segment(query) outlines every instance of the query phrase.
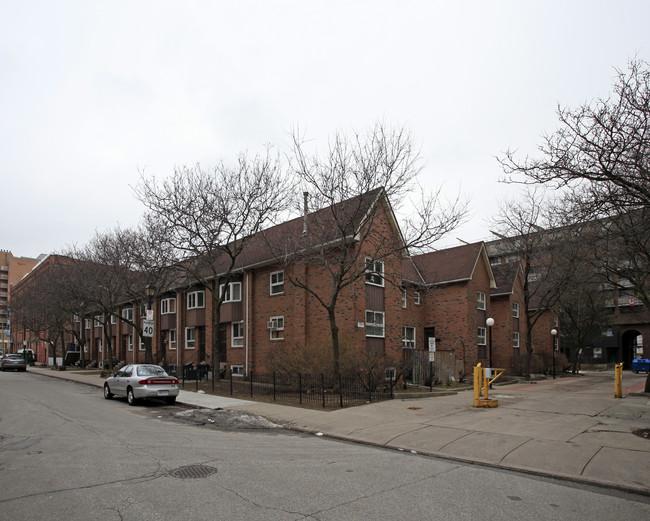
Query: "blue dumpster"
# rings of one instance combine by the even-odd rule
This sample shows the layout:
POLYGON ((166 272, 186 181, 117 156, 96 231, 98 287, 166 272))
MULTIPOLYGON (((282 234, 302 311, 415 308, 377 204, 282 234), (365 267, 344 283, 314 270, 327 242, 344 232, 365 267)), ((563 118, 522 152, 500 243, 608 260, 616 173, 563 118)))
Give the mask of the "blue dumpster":
POLYGON ((632 362, 632 368, 634 373, 644 372, 646 373, 650 372, 650 359, 634 359, 632 362))

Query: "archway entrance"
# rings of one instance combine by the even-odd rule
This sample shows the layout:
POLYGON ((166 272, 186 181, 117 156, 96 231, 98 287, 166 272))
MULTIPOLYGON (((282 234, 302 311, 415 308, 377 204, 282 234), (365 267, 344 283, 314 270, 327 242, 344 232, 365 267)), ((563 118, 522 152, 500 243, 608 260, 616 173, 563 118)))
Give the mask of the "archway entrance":
POLYGON ((621 362, 623 362, 624 369, 631 369, 632 365, 632 361, 635 357, 636 350, 643 347, 643 338, 641 334, 638 330, 628 330, 622 334, 621 351, 621 362))

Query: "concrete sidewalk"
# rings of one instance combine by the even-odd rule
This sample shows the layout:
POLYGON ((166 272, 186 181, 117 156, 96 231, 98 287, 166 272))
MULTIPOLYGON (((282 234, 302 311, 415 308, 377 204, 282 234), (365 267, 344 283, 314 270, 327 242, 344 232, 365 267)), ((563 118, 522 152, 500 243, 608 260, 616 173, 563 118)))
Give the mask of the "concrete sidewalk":
MULTIPOLYGON (((195 407, 224 408, 260 415, 290 428, 336 438, 463 461, 606 486, 650 495, 650 438, 636 435, 635 430, 650 433, 650 397, 639 393, 643 391, 646 375, 625 372, 623 378, 623 399, 614 399, 614 374, 610 371, 544 381, 495 387, 489 397, 499 399, 499 407, 491 409, 472 408, 472 391, 466 391, 455 395, 410 399, 400 399, 332 411, 324 411, 235 399, 181 391, 178 402, 195 407)), ((28 371, 101 387, 104 381, 97 376, 75 371, 57 371, 30 367, 28 371)))

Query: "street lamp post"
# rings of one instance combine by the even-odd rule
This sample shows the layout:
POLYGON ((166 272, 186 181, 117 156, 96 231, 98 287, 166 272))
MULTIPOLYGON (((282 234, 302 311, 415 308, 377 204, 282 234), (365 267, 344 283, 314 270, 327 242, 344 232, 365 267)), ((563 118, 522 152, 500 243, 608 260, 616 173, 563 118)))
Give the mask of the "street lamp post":
MULTIPOLYGON (((156 287, 150 283, 145 288, 145 293, 147 297, 148 301, 147 310, 152 310, 153 297, 154 297, 156 291, 156 287)), ((153 341, 153 337, 147 337, 149 338, 147 342, 148 346, 145 355, 147 363, 153 363, 152 348, 153 341)))
POLYGON ((556 349, 556 336, 558 332, 556 328, 551 330, 552 340, 552 346, 553 368, 553 379, 557 378, 556 377, 556 357, 555 353, 556 349))
POLYGON ((495 321, 492 317, 488 318, 487 317, 486 324, 488 327, 488 339, 489 337, 488 344, 489 348, 488 355, 488 359, 489 367, 492 368, 492 326, 494 325, 495 321))

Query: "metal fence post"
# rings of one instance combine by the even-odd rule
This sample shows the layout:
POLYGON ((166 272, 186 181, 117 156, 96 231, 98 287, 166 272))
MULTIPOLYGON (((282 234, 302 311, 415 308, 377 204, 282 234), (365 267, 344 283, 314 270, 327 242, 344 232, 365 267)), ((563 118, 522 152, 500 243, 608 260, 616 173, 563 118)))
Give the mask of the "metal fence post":
POLYGON ((339 387, 340 403, 340 407, 342 408, 344 407, 343 402, 343 395, 342 376, 340 372, 338 376, 339 383, 339 387))
POLYGON ((230 394, 232 397, 233 393, 233 370, 231 365, 230 372, 230 394))
POLYGON ((325 407, 325 393, 324 378, 324 374, 321 373, 321 383, 322 401, 322 405, 324 409, 325 407))
POLYGON ((298 374, 299 392, 299 402, 302 406, 303 401, 302 398, 302 373, 300 373, 298 374))
POLYGON ((250 396, 252 399, 253 395, 253 371, 251 371, 250 374, 250 396))
POLYGON ((275 402, 276 398, 276 373, 274 370, 273 375, 273 399, 275 402))

